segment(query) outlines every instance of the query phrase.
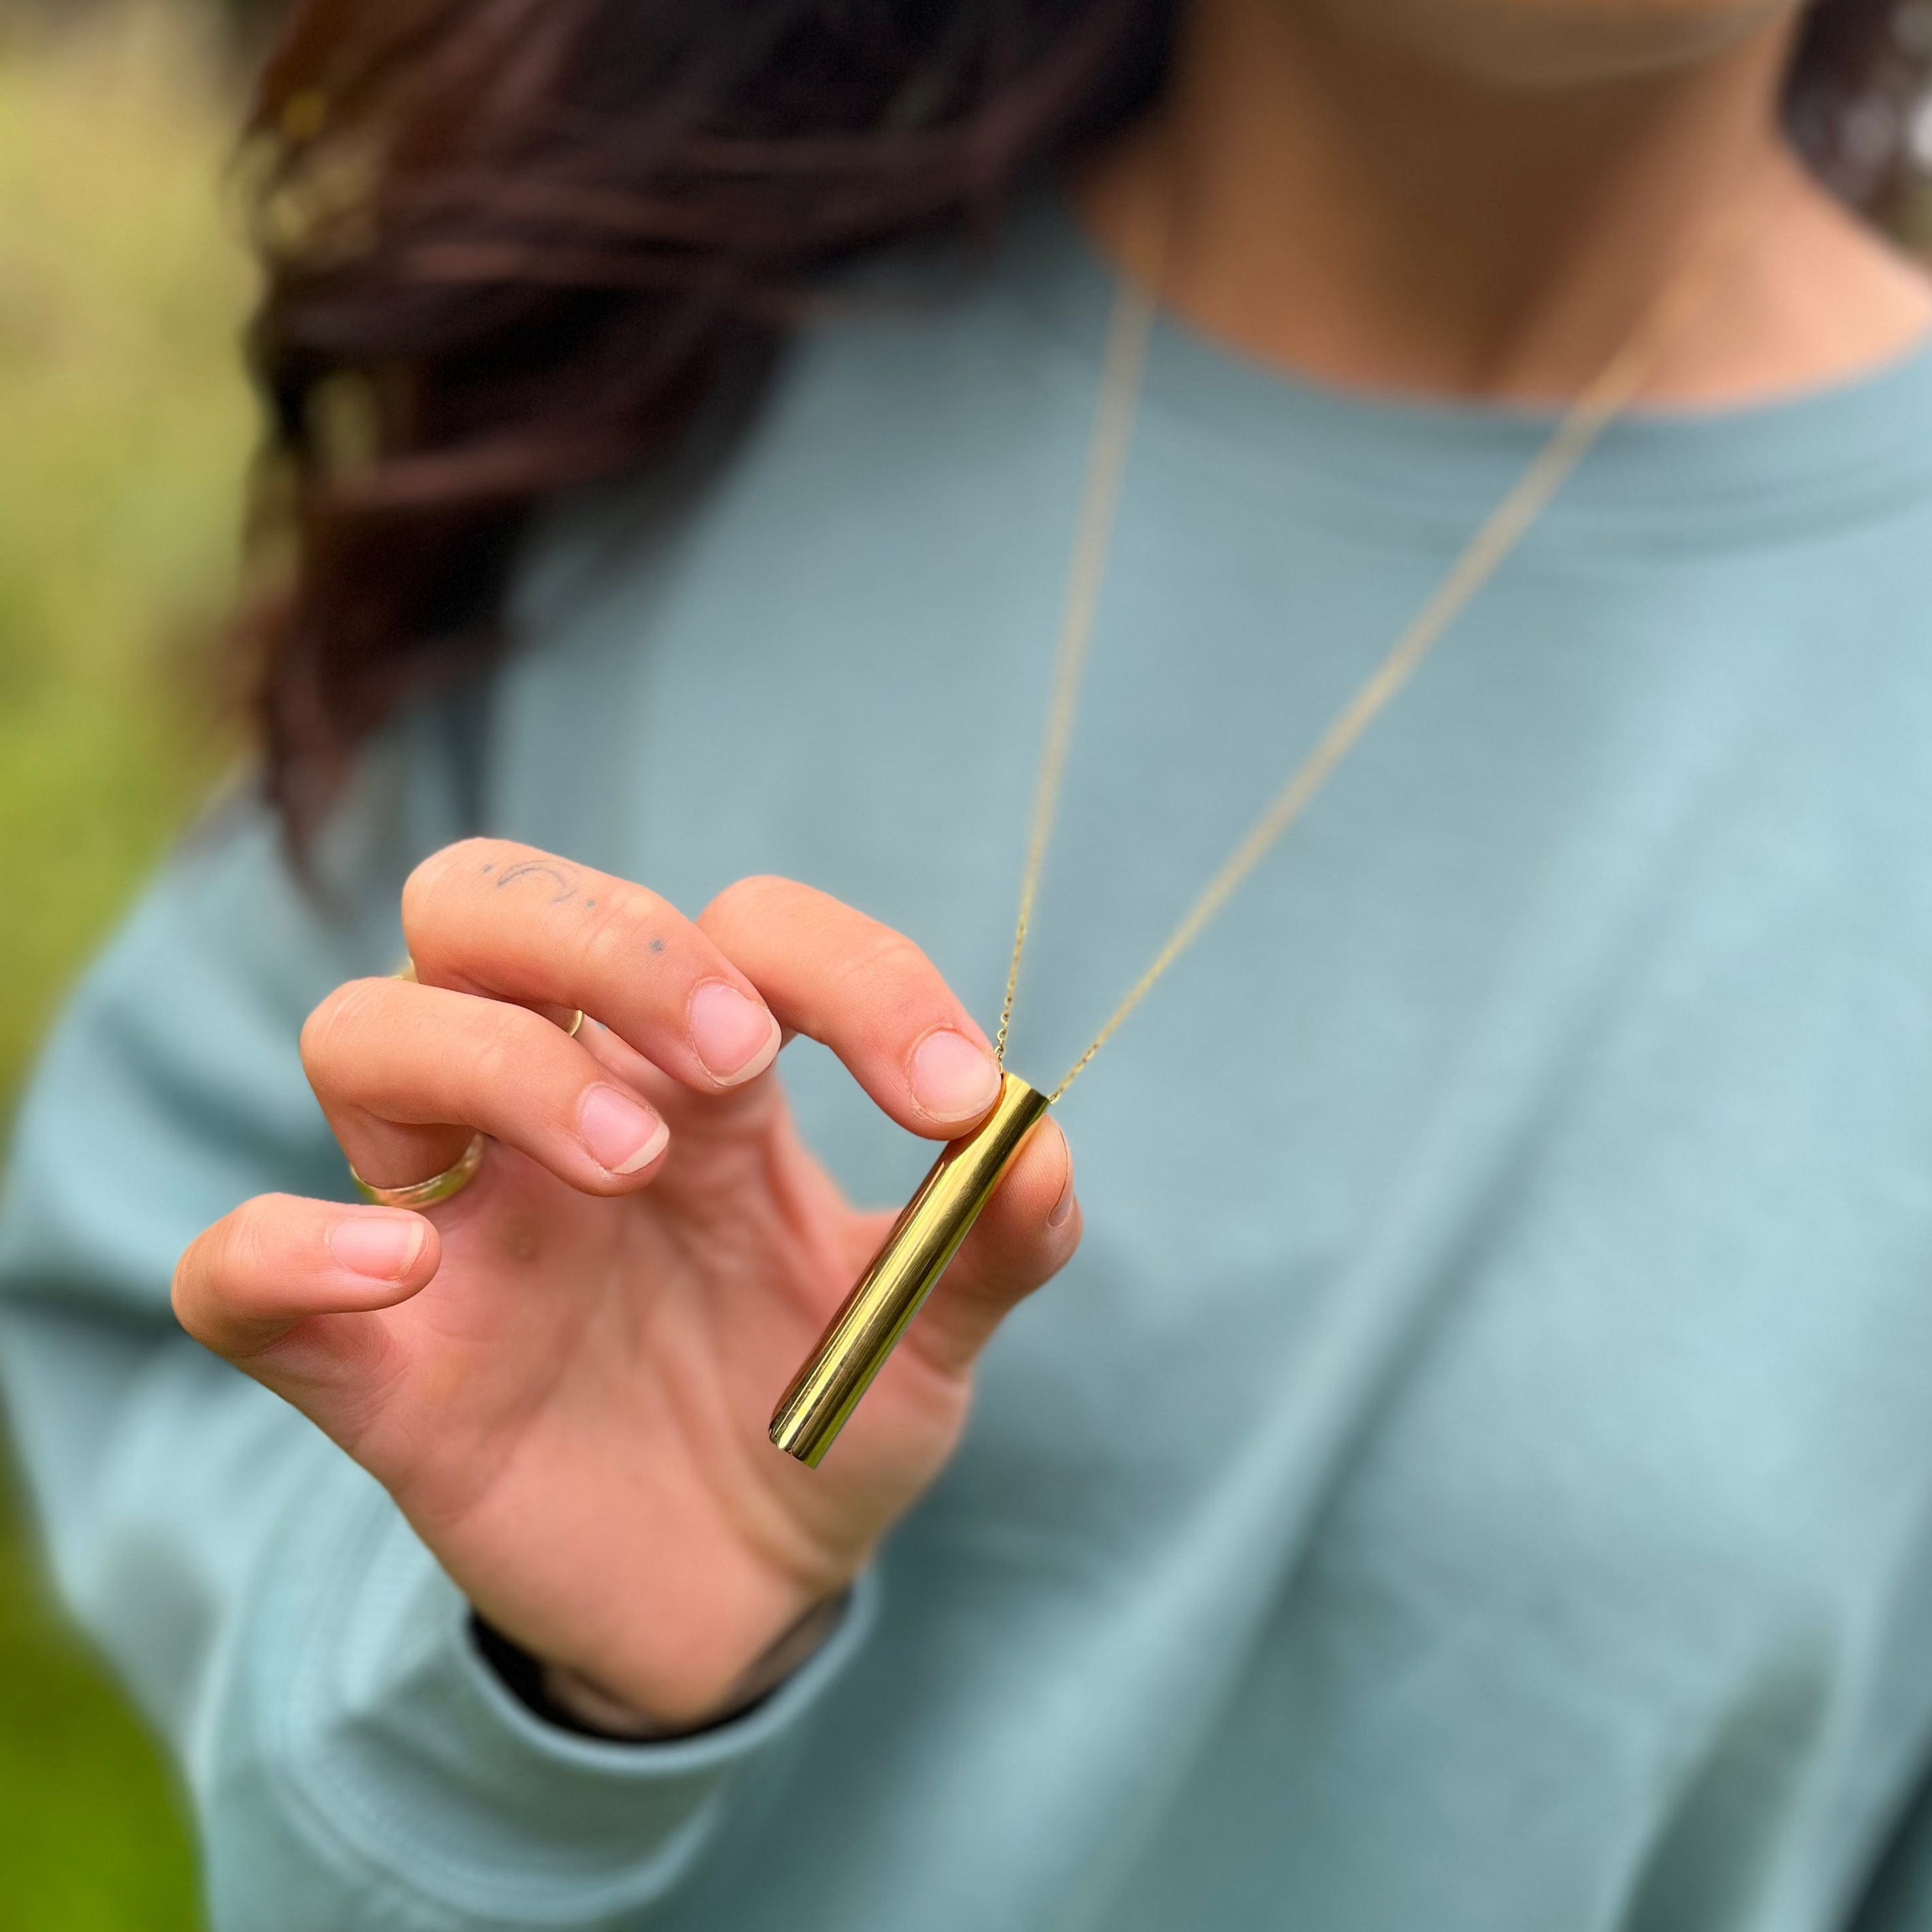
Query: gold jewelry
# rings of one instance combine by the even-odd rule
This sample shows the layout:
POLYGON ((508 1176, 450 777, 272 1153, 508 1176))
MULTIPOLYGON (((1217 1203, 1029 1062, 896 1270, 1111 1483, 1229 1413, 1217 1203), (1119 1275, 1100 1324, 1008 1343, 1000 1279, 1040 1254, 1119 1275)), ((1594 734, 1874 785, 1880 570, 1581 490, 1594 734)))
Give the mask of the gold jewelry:
MULTIPOLYGON (((365 1180, 350 1163, 349 1169, 352 1181, 364 1200, 374 1204, 418 1210, 448 1200, 463 1190, 475 1177, 480 1167, 488 1138, 478 1131, 474 1134, 455 1162, 440 1173, 418 1182, 394 1187, 378 1186, 365 1180)), ((400 980, 419 984, 413 958, 408 958, 392 976, 400 980)), ((576 1038, 584 1024, 586 1013, 579 1007, 563 1028, 567 1037, 576 1038)))
POLYGON ((1050 1102, 1046 1096, 1017 1076, 1007 1072, 994 1112, 982 1127, 946 1146, 820 1342, 780 1400, 769 1430, 773 1443, 812 1467, 819 1462, 930 1290, 945 1270, 995 1186, 1050 1102))
POLYGON ((364 1200, 375 1205, 418 1210, 446 1201, 463 1190, 475 1177, 481 1165, 488 1138, 478 1131, 473 1134, 455 1163, 424 1180, 398 1186, 379 1186, 367 1181, 350 1166, 350 1178, 364 1200))
MULTIPOLYGON (((1708 296, 1718 269, 1754 224, 1760 210, 1738 207, 1714 225, 1699 249, 1651 302, 1599 373, 1564 412, 1549 436, 1390 650, 1208 883, 1160 950, 1056 1087, 1044 1095, 1009 1072, 996 1110, 979 1129, 946 1147, 782 1398, 770 1426, 772 1442, 809 1466, 818 1464, 972 1226, 1034 1126, 1069 1089, 1154 986, 1231 899, 1540 516, 1611 422, 1636 398, 1666 349, 1708 296)), ((994 1050, 1002 1069, 1027 938, 1058 802, 1157 306, 1156 297, 1121 280, 1110 321, 1032 814, 1016 930, 994 1050)))

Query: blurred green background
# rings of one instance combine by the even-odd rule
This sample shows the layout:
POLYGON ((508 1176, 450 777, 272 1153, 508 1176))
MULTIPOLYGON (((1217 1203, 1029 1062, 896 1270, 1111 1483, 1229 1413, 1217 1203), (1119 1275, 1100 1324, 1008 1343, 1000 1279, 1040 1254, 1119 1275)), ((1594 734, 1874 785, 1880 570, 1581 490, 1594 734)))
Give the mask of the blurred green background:
MULTIPOLYGON (((221 722, 212 641, 232 581, 240 491, 254 426, 236 344, 250 279, 222 189, 239 92, 219 36, 188 0, 120 0, 39 8, 0 0, 0 1109, 10 1114, 35 1044, 64 990, 229 756, 235 739, 221 722)), ((0 1496, 0 1924, 41 1932, 177 1932, 200 1922, 184 1809, 158 1754, 97 1661, 62 1624, 10 1483, 0 1496)))

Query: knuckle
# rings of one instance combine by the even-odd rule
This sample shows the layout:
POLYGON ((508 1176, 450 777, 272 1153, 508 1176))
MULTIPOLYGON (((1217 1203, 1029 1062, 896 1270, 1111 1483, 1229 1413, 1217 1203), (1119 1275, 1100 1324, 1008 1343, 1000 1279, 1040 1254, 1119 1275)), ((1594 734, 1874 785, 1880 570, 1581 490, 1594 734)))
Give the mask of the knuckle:
POLYGON ((854 936, 836 970, 843 986, 872 1000, 892 1000, 895 996, 907 993, 928 997, 938 986, 938 972, 921 948, 895 928, 872 923, 854 936))
POLYGON ((177 1318, 189 1335, 206 1343, 219 1330, 219 1315, 238 1299, 245 1298, 244 1284, 266 1272, 272 1260, 276 1211, 284 1197, 269 1196, 252 1198, 208 1228, 190 1243, 177 1263, 171 1288, 171 1300, 177 1318))
POLYGON ((498 862, 506 848, 505 841, 473 836, 443 846, 419 862, 407 876, 402 892, 403 921, 406 932, 418 924, 458 881, 477 875, 484 865, 498 862))
POLYGON ((246 1202, 222 1223, 215 1274, 223 1282, 236 1286, 262 1276, 273 1268, 277 1249, 276 1233, 284 1197, 264 1195, 246 1202))
POLYGON ((312 1084, 340 1067, 365 1045, 378 1010, 393 991, 390 981, 369 978, 346 982, 334 990, 313 1010, 303 1025, 299 1045, 302 1064, 312 1084))
POLYGON ((536 1030, 548 1024, 526 1009, 506 1006, 484 1016, 488 1023, 476 1027, 464 1045, 464 1057, 468 1066, 468 1079, 478 1094, 496 1094, 527 1085, 534 1054, 542 1048, 536 1030))
POLYGON ((890 1058, 904 1054, 929 1030, 956 1024, 956 1015, 934 969, 916 944, 888 927, 870 926, 854 934, 827 963, 807 1004, 810 1027, 825 1030, 839 1030, 868 1052, 890 1058))
POLYGON ((780 901, 791 898, 808 890, 780 875, 760 874, 743 877, 722 890, 709 904, 698 922, 708 930, 730 932, 758 922, 780 901))
POLYGON ((654 943, 662 950, 668 910, 665 902, 645 888, 634 886, 611 896, 588 917, 581 940, 583 960, 597 978, 628 978, 637 972, 639 954, 647 952, 654 943))

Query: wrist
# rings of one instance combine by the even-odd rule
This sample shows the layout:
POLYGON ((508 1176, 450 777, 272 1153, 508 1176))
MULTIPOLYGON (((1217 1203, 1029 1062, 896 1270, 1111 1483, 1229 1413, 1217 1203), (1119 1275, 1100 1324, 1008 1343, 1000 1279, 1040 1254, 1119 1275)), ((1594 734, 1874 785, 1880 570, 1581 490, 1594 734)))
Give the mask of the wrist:
POLYGON ((850 1588, 812 1606, 728 1685, 696 1709, 667 1714, 647 1709, 575 1670, 533 1656, 488 1623, 473 1608, 470 1616, 478 1648, 502 1682, 532 1712, 559 1727, 583 1735, 618 1742, 667 1742, 710 1730, 746 1714, 804 1665, 831 1636, 845 1616, 850 1588))

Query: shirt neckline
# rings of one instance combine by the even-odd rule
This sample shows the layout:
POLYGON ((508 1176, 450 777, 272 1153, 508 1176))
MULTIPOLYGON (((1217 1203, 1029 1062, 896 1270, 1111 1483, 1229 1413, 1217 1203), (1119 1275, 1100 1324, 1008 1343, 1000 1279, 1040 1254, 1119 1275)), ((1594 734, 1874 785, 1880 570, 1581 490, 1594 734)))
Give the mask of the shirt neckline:
MULTIPOLYGON (((1932 332, 1900 356, 1870 371, 1788 396, 1739 405, 1634 410, 1611 425, 1544 516, 1552 530, 1591 524, 1671 544, 1726 533, 1748 540, 1798 536, 1898 513, 1932 495, 1932 332)), ((1393 517, 1466 526, 1482 490, 1500 494, 1550 433, 1559 410, 1437 399, 1329 386, 1252 358, 1163 310, 1155 325, 1141 409, 1145 428, 1338 501, 1367 500, 1393 517)), ((1016 207, 1000 244, 1004 276, 1029 322, 1084 382, 1095 382, 1116 280, 1060 190, 1042 186, 1016 207)))

